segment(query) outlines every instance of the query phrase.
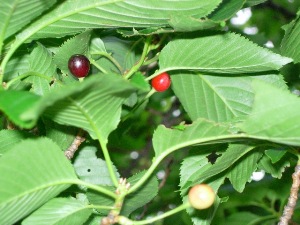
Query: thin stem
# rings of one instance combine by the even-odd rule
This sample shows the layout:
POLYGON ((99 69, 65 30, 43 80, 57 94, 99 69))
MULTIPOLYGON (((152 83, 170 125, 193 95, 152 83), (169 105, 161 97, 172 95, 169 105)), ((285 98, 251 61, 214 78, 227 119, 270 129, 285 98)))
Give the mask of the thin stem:
POLYGON ((137 183, 134 184, 129 190, 128 194, 132 193, 137 190, 140 186, 142 186, 155 170, 156 168, 159 164, 165 157, 170 152, 164 152, 164 153, 160 155, 156 158, 155 159, 149 168, 146 172, 137 183))
POLYGON ((7 82, 6 87, 7 89, 15 82, 19 80, 21 80, 30 76, 37 76, 46 80, 50 82, 49 83, 53 81, 53 79, 52 78, 36 72, 29 72, 31 71, 27 72, 19 76, 18 76, 7 82))
POLYGON ((131 114, 132 116, 135 111, 136 113, 136 111, 140 106, 144 104, 146 100, 150 98, 156 91, 156 90, 152 88, 151 91, 149 91, 147 95, 137 104, 134 107, 127 115, 126 114, 122 120, 122 122, 123 122, 129 118, 130 118, 131 114))
POLYGON ((106 225, 113 224, 117 223, 119 216, 120 212, 121 212, 124 201, 125 196, 126 197, 128 190, 130 187, 130 183, 127 182, 126 178, 120 178, 119 182, 119 186, 117 187, 116 192, 117 197, 115 200, 114 207, 105 218, 104 216, 101 221, 101 225, 106 225))
POLYGON ((112 57, 111 54, 110 54, 106 52, 102 52, 98 51, 100 52, 94 52, 90 54, 95 55, 100 55, 105 57, 111 61, 118 69, 121 73, 122 71, 123 70, 121 66, 115 59, 115 58, 112 57))
POLYGON ((81 180, 76 180, 76 182, 72 182, 75 184, 84 186, 88 188, 104 194, 113 198, 114 199, 118 198, 117 197, 117 195, 111 191, 106 189, 107 188, 104 188, 100 186, 95 185, 81 180))
POLYGON ((100 137, 99 135, 98 139, 103 153, 110 176, 115 187, 118 187, 118 180, 115 172, 113 166, 106 144, 100 137))
POLYGON ((141 66, 142 66, 149 52, 152 38, 152 36, 148 36, 146 39, 142 53, 140 60, 125 74, 124 73, 124 77, 125 79, 129 79, 134 73, 138 71, 141 66))
POLYGON ((156 44, 154 44, 150 46, 150 50, 152 50, 156 49, 160 47, 167 37, 168 35, 167 34, 163 34, 158 43, 156 44))
POLYGON ((95 61, 96 60, 90 59, 90 63, 93 65, 99 70, 106 74, 108 74, 108 72, 95 61))
POLYGON ((115 207, 107 206, 98 205, 94 205, 90 204, 92 205, 88 205, 84 208, 100 209, 101 210, 105 209, 109 210, 113 210, 114 208, 115 207))
POLYGON ((160 70, 162 71, 157 71, 152 75, 144 79, 147 81, 151 80, 152 79, 160 74, 167 71, 164 70, 160 70))
POLYGON ((167 212, 162 214, 155 217, 150 218, 145 220, 139 221, 133 221, 128 219, 128 218, 121 216, 119 216, 119 220, 118 222, 122 225, 141 225, 150 224, 154 222, 162 219, 177 213, 183 210, 187 209, 191 207, 191 205, 187 202, 167 212))
MULTIPOLYGON (((152 174, 161 161, 168 155, 177 150, 181 149, 185 147, 190 146, 197 144, 212 143, 210 142, 214 143, 215 140, 213 136, 208 138, 203 138, 203 142, 199 143, 198 140, 194 140, 182 143, 169 148, 170 149, 165 149, 164 151, 159 153, 155 158, 155 160, 154 160, 149 168, 139 181, 132 186, 129 190, 128 194, 132 193, 135 191, 146 182, 146 181, 152 174)), ((227 135, 220 136, 218 140, 234 139, 251 138, 251 136, 247 136, 244 134, 239 134, 238 136, 234 134, 225 134, 227 135)))
POLYGON ((77 102, 73 99, 69 97, 68 99, 76 106, 77 106, 78 110, 84 115, 90 124, 95 133, 96 137, 98 140, 104 156, 109 173, 110 176, 115 187, 119 186, 118 185, 118 181, 115 171, 114 173, 114 168, 112 162, 110 158, 106 144, 107 144, 107 140, 102 138, 101 132, 99 130, 93 119, 89 116, 85 110, 83 110, 81 106, 79 106, 77 102))
POLYGON ((143 66, 146 66, 153 63, 157 61, 159 57, 159 53, 158 52, 155 56, 148 60, 143 63, 143 66))

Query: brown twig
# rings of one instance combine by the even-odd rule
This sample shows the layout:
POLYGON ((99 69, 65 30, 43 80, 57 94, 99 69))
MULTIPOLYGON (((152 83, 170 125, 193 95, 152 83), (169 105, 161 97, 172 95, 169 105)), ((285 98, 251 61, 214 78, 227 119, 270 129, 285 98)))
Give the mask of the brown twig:
POLYGON ((173 159, 171 157, 167 163, 166 169, 165 170, 165 174, 161 182, 160 183, 158 188, 160 189, 158 190, 162 189, 166 182, 168 177, 169 177, 171 171, 171 167, 173 163, 173 159))
POLYGON ((290 220, 292 217, 297 201, 298 197, 298 193, 300 184, 300 166, 299 164, 295 167, 295 171, 292 175, 293 182, 292 185, 290 192, 290 196, 289 196, 287 204, 284 208, 284 210, 279 222, 278 225, 288 225, 290 220))
POLYGON ((64 153, 65 155, 69 160, 72 159, 75 153, 83 141, 85 141, 84 135, 84 131, 80 129, 77 134, 75 138, 70 146, 64 153))

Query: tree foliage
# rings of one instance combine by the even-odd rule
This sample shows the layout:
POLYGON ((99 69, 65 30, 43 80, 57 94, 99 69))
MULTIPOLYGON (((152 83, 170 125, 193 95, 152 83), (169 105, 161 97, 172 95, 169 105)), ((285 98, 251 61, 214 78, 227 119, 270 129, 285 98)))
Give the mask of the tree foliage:
POLYGON ((62 1, 22 0, 3 0, 0 7, 0 118, 0 222, 5 225, 16 224, 32 225, 37 224, 53 225, 66 224, 102 225, 117 224, 126 225, 153 224, 250 224, 272 225, 282 220, 300 221, 300 213, 288 199, 289 195, 297 195, 297 184, 297 170, 300 143, 299 90, 300 35, 299 2, 255 0, 188 0, 184 1, 154 0, 66 0, 62 1), (213 205, 207 209, 197 210, 192 208, 187 197, 190 188, 201 183, 206 183, 212 187, 217 196, 213 205), (91 68, 88 77, 78 79, 71 74, 68 67, 68 59, 75 54, 85 55, 90 60, 91 68), (152 79, 165 71, 171 78, 171 88, 164 92, 156 92, 150 85, 152 79), (238 25, 236 16, 244 12, 253 16, 238 25), (281 216, 285 205, 296 210, 294 214, 281 216), (265 176, 257 183, 254 176, 258 171, 265 176), (294 166, 296 171, 292 177, 294 166))

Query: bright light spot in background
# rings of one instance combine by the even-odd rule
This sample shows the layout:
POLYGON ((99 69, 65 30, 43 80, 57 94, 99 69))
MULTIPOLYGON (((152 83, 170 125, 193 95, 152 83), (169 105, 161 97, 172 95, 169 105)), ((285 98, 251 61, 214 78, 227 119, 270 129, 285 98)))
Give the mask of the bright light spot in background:
POLYGON ((293 3, 295 1, 293 0, 288 0, 288 2, 293 3))
POLYGON ((259 181, 263 179, 265 175, 265 171, 256 171, 255 173, 254 171, 251 177, 251 179, 255 181, 259 181))
POLYGON ((168 207, 169 209, 173 209, 177 207, 176 206, 175 204, 169 204, 168 207))
POLYGON ((173 117, 177 117, 180 116, 181 112, 178 108, 176 111, 175 109, 172 113, 173 117))
POLYGON ((236 16, 234 17, 230 20, 233 25, 243 25, 251 18, 252 14, 251 10, 250 8, 247 8, 243 9, 237 12, 236 16))
POLYGON ((165 100, 161 101, 161 105, 162 107, 166 107, 167 106, 167 102, 168 101, 165 100))
POLYGON ((291 91, 293 92, 292 93, 298 96, 300 96, 300 90, 295 89, 291 91))
POLYGON ((158 171, 157 173, 157 177, 160 181, 161 180, 165 177, 165 171, 161 170, 162 171, 158 171))
POLYGON ((248 27, 244 28, 243 32, 248 35, 254 35, 258 33, 258 28, 256 27, 248 27))
POLYGON ((267 41, 267 43, 263 44, 268 48, 274 48, 274 45, 272 41, 267 41))
POLYGON ((158 211, 157 214, 157 216, 161 215, 165 212, 163 211, 158 211))
POLYGON ((134 151, 130 153, 130 158, 133 159, 137 159, 139 157, 139 153, 135 151, 134 151))

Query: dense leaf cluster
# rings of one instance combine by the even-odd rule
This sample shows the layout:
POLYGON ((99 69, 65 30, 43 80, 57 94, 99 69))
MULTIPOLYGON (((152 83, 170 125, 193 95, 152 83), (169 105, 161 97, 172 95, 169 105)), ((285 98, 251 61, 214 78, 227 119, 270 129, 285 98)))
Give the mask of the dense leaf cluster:
MULTIPOLYGON (((278 221, 288 196, 290 181, 282 174, 288 167, 297 165, 300 143, 300 106, 298 85, 300 54, 300 13, 291 21, 284 21, 284 37, 276 37, 281 46, 271 50, 259 43, 266 38, 244 35, 238 28, 231 25, 230 20, 239 10, 249 7, 259 14, 260 6, 268 6, 265 0, 188 0, 184 1, 154 0, 68 0, 64 1, 48 0, 2 0, 0 7, 0 119, 0 224, 22 224, 26 225, 43 224, 83 224, 88 225, 109 223, 130 224, 152 224, 157 220, 166 219, 165 224, 172 224, 172 217, 164 217, 177 213, 173 218, 181 224, 273 224, 278 221), (218 195, 213 206, 206 210, 197 211, 186 204, 188 189, 199 183, 208 183, 218 195), (68 69, 68 59, 75 54, 85 55, 91 62, 90 75, 83 79, 76 79, 68 69), (163 72, 170 74, 172 83, 171 90, 158 94, 149 86, 149 81, 163 72), (267 175, 259 184, 251 182, 254 171, 264 171, 267 175), (64 154, 66 150, 75 152, 74 157, 69 161, 64 154), (274 183, 282 186, 282 192, 273 187, 274 183), (274 181, 271 177, 283 179, 274 181)), ((295 218, 300 217, 296 211, 295 218)))

